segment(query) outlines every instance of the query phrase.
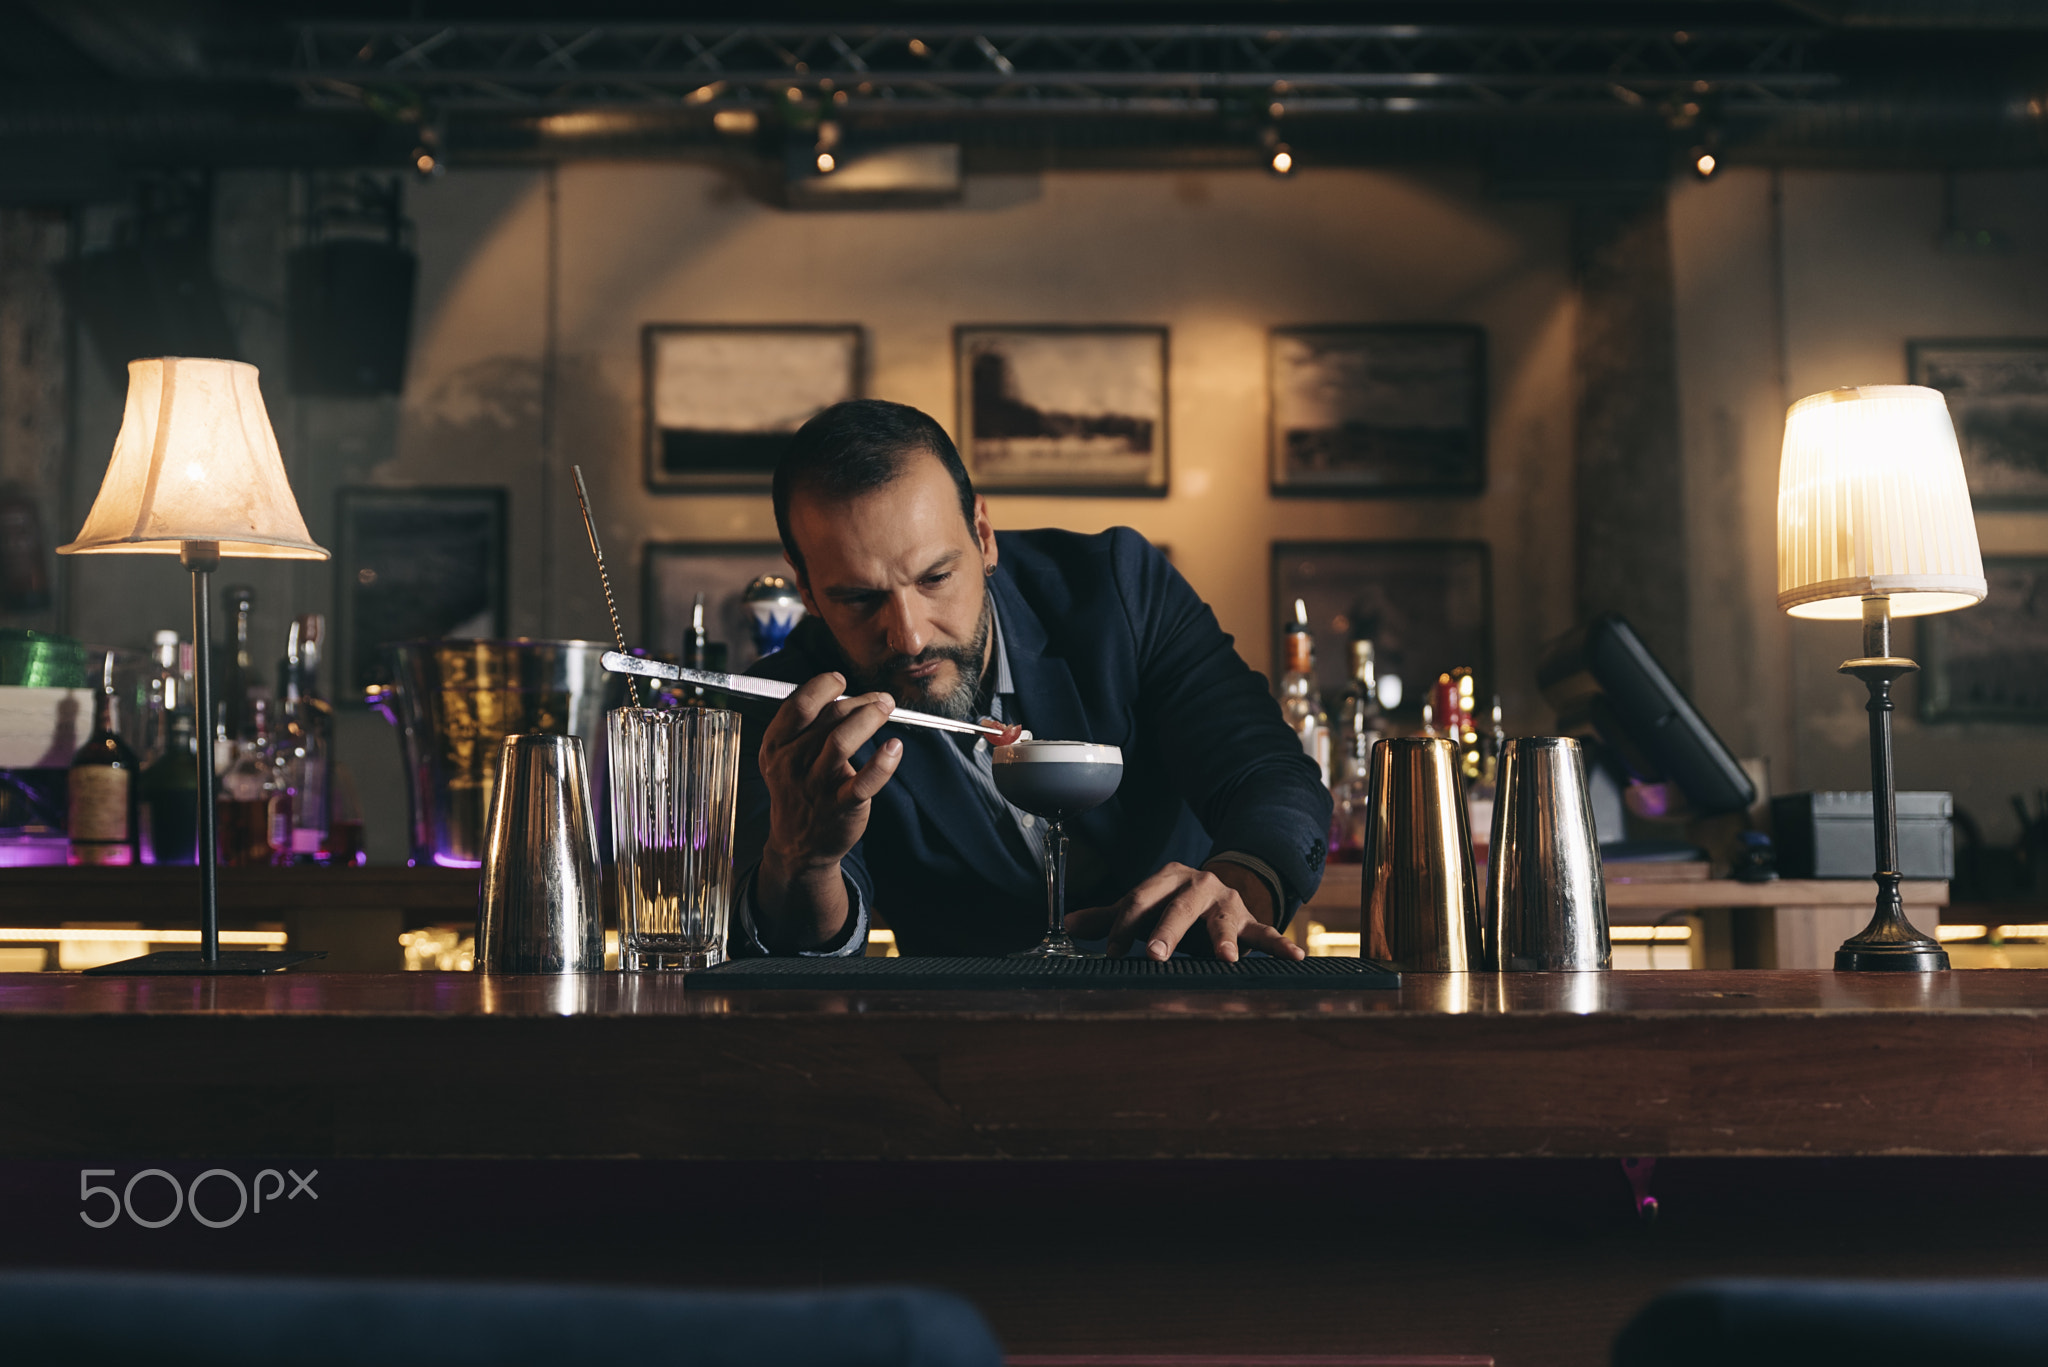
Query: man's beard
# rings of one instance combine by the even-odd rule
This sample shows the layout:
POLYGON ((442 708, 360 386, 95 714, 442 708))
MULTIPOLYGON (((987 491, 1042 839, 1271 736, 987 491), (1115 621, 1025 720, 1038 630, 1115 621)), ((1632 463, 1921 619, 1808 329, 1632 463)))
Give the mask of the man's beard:
POLYGON ((993 622, 991 599, 985 591, 982 609, 972 642, 962 645, 931 645, 915 657, 900 655, 887 659, 871 671, 848 669, 848 694, 882 691, 890 693, 901 705, 959 720, 976 720, 985 659, 993 622), (954 663, 958 680, 943 694, 931 692, 922 680, 906 679, 899 688, 895 681, 903 671, 942 660, 954 663))

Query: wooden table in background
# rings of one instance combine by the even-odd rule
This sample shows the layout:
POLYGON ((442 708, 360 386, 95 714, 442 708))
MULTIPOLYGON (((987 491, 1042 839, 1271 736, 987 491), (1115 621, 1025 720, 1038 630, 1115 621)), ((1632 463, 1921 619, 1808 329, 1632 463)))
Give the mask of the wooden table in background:
MULTIPOLYGON (((1875 904, 1875 884, 1867 880, 1778 880, 1755 884, 1707 877, 1707 865, 1697 863, 1617 863, 1604 866, 1606 898, 1612 925, 1643 925, 1694 912, 1701 917, 1704 944, 1696 961, 1704 968, 1831 969, 1836 948, 1867 925, 1875 904)), ((1311 918, 1332 931, 1358 931, 1361 893, 1360 865, 1332 864, 1326 867, 1322 886, 1295 921, 1298 928, 1311 918)), ((1922 929, 1932 932, 1949 900, 1948 882, 1911 880, 1901 885, 1908 913, 1922 929)))

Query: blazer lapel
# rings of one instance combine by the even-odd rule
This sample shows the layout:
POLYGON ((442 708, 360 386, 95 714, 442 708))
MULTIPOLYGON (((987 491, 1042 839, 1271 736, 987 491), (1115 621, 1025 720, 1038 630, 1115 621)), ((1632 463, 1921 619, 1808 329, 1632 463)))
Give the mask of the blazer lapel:
MULTIPOLYGON (((1029 872, 1025 862, 991 823, 984 800, 973 788, 959 760, 940 748, 952 744, 946 735, 922 727, 884 726, 882 736, 893 736, 903 741, 904 753, 889 786, 902 789, 926 821, 927 828, 956 850, 965 863, 995 884, 1003 883, 1002 870, 1029 872)), ((873 751, 864 746, 860 763, 873 751)))

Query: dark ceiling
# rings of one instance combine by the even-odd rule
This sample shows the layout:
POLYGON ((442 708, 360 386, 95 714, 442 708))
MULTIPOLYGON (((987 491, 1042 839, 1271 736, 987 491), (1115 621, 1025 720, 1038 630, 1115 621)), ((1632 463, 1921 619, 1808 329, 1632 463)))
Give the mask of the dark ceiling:
POLYGON ((604 19, 560 16, 584 3, 254 3, 250 0, 0 0, 0 196, 12 202, 63 202, 115 195, 141 171, 223 166, 408 166, 424 151, 444 165, 589 156, 662 156, 771 164, 831 123, 835 137, 959 141, 970 166, 1250 164, 1283 137, 1305 164, 1454 163, 1563 193, 1657 180, 1704 146, 1728 163, 1886 167, 2014 166, 2048 162, 2048 0, 1782 0, 1778 3, 1248 3, 842 3, 832 0, 660 5, 607 0, 604 19))

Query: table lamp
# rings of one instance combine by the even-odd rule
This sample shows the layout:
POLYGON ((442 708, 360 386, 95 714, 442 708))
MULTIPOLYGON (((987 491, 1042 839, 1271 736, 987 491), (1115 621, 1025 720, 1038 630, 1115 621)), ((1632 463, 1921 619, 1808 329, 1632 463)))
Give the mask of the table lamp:
POLYGON ((130 361, 125 414, 101 489, 76 540, 58 549, 58 554, 177 554, 192 576, 202 912, 200 951, 161 951, 92 970, 116 973, 243 974, 271 971, 320 955, 320 951, 247 951, 224 954, 220 951, 216 889, 217 863, 209 575, 225 556, 325 560, 329 553, 311 540, 292 493, 260 389, 256 366, 232 360, 165 357, 130 361))
POLYGON ((1878 892, 1873 921, 1836 952, 1836 970, 1926 971, 1949 968, 1947 952, 1907 921, 1901 901, 1891 733, 1892 683, 1918 667, 1891 650, 1891 620, 1975 606, 1987 593, 1972 508, 1952 421, 1941 393, 1925 387, 1886 385, 1836 389, 1806 397, 1788 409, 1778 493, 1779 607, 1795 618, 1862 621, 1862 656, 1844 662, 1839 670, 1862 680, 1867 687, 1878 892))

